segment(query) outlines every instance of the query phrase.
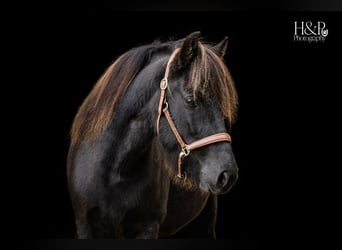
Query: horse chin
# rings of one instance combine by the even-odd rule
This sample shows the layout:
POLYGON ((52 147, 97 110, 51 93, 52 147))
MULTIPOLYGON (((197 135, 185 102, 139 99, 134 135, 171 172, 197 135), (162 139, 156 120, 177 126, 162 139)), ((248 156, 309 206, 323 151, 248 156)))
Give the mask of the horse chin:
POLYGON ((208 183, 204 184, 200 183, 200 185, 199 185, 202 191, 215 195, 219 195, 228 193, 232 187, 232 185, 227 185, 222 188, 219 188, 212 186, 209 184, 208 183))
POLYGON ((226 186, 220 189, 218 193, 217 191, 216 194, 225 194, 229 192, 231 190, 232 186, 233 185, 226 185, 226 186))

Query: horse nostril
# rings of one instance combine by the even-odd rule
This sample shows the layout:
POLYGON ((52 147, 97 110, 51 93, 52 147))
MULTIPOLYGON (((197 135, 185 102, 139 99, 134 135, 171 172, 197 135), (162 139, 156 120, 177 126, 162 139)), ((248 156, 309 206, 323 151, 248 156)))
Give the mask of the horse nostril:
POLYGON ((217 182, 217 186, 220 187, 224 187, 228 182, 229 177, 228 175, 228 171, 223 171, 218 177, 217 182))

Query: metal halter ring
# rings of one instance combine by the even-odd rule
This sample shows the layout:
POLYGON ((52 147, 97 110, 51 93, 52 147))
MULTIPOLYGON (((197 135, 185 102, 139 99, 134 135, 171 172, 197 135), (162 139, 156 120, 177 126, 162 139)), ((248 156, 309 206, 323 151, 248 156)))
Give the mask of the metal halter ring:
POLYGON ((182 153, 184 157, 188 156, 190 153, 190 148, 189 150, 188 145, 187 145, 183 148, 182 149, 182 153))
POLYGON ((177 177, 185 181, 187 179, 187 175, 186 172, 182 172, 179 176, 178 174, 177 177))
POLYGON ((163 109, 164 111, 168 109, 168 102, 164 102, 164 106, 163 109))

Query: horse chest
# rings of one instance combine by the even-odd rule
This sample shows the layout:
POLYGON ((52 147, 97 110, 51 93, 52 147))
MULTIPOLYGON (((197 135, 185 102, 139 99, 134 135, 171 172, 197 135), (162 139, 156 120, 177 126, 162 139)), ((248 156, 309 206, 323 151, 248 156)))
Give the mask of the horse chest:
POLYGON ((209 196, 209 194, 206 194, 198 190, 190 190, 184 189, 175 185, 171 185, 170 188, 167 207, 167 214, 165 219, 160 228, 160 236, 162 237, 171 235, 178 231, 183 227, 194 219, 199 215, 206 204, 209 196))

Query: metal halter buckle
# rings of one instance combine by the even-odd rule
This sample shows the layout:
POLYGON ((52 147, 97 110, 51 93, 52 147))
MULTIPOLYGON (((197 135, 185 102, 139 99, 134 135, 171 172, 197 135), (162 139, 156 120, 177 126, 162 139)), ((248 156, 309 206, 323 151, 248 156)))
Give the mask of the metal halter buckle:
POLYGON ((160 83, 160 88, 161 90, 165 90, 166 89, 168 85, 168 81, 167 78, 163 78, 160 83))

